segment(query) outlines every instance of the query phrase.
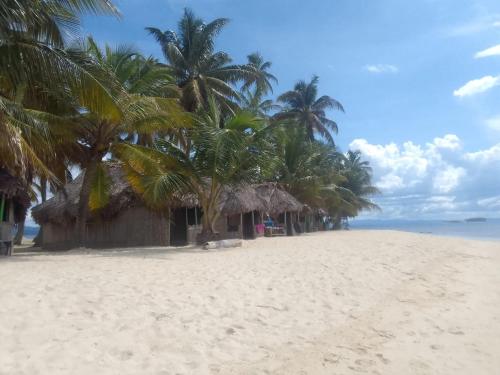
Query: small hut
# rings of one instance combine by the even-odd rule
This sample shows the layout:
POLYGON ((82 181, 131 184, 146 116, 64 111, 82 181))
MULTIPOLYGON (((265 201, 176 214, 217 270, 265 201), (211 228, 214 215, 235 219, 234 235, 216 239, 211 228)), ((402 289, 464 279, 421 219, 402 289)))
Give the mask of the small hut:
POLYGON ((30 205, 30 197, 26 187, 19 179, 14 177, 4 170, 0 168, 0 255, 11 255, 12 249, 15 224, 19 223, 23 220, 30 205))
MULTIPOLYGON (((106 168, 111 181, 108 204, 102 209, 92 212, 87 223, 86 241, 85 246, 91 248, 127 247, 136 246, 164 246, 169 245, 170 238, 169 213, 149 210, 125 180, 120 163, 107 163, 106 168)), ((83 180, 83 174, 81 174, 50 199, 32 209, 32 215, 35 221, 41 226, 42 234, 41 247, 51 249, 67 249, 77 246, 76 220, 78 213, 79 196, 83 180)))
POLYGON ((253 186, 257 195, 264 200, 267 214, 268 214, 278 223, 283 225, 286 229, 287 235, 293 235, 300 231, 299 220, 299 214, 303 208, 303 204, 299 202, 296 198, 284 190, 276 183, 264 183, 253 186))
POLYGON ((234 238, 253 239, 263 234, 263 230, 259 230, 259 227, 262 223, 262 214, 267 211, 266 201, 260 196, 252 185, 240 185, 226 188, 221 195, 219 206, 221 217, 216 226, 217 230, 221 233, 221 237, 226 238, 234 238))

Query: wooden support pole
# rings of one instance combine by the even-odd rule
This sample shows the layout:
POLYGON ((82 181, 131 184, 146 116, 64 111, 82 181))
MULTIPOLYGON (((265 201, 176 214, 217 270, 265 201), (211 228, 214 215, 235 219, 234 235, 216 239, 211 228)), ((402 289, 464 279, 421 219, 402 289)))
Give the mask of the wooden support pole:
POLYGON ((194 207, 195 219, 195 225, 198 226, 197 213, 197 206, 194 207))
POLYGON ((243 237, 243 213, 240 213, 240 225, 239 229, 240 237, 243 237))
POLYGON ((5 195, 3 192, 1 196, 0 209, 0 222, 2 222, 4 217, 5 201, 5 195))
POLYGON ((255 220, 254 215, 255 211, 252 211, 252 237, 255 238, 256 236, 255 224, 255 220))

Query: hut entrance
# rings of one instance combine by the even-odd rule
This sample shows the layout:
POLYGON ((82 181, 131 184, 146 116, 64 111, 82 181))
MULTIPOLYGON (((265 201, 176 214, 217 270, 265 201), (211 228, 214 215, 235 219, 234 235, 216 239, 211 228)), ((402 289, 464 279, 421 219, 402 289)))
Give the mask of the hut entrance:
POLYGON ((187 212, 186 208, 178 208, 171 211, 170 226, 170 245, 175 246, 185 246, 187 243, 187 212))
POLYGON ((255 238, 254 229, 254 225, 253 212, 248 212, 243 214, 243 224, 243 239, 253 239, 255 238))

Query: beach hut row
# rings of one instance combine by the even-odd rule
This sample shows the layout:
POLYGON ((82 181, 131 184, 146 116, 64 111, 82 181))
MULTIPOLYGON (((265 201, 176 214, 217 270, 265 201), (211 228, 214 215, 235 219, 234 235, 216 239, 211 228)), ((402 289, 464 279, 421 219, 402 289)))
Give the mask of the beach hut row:
POLYGON ((10 255, 12 250, 14 233, 16 224, 22 221, 31 203, 29 194, 27 192, 26 186, 18 179, 9 174, 6 170, 0 169, 0 255, 10 255))
MULTIPOLYGON (((99 210, 91 213, 86 226, 86 247, 94 248, 145 246, 180 246, 195 243, 202 227, 201 220, 203 213, 195 194, 188 194, 173 197, 167 209, 159 210, 150 209, 133 190, 124 177, 120 163, 107 163, 107 169, 111 180, 108 205, 99 210)), ((283 234, 292 235, 302 231, 300 220, 304 205, 275 183, 263 183, 263 184, 226 187, 222 193, 219 202, 220 215, 215 227, 221 239, 251 239, 263 235, 265 230, 264 221, 269 220, 283 228, 283 234)), ((50 199, 32 209, 32 217, 41 226, 40 246, 46 249, 68 249, 76 246, 76 220, 78 213, 79 197, 83 179, 81 174, 50 199)))

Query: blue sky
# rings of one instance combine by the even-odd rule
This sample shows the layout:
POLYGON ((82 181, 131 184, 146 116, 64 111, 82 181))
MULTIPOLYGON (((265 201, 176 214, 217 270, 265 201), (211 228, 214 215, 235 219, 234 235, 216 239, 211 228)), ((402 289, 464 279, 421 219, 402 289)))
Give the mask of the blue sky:
POLYGON ((161 57, 160 48, 144 30, 147 25, 174 30, 185 6, 192 8, 196 14, 208 21, 218 17, 228 17, 232 21, 218 39, 217 48, 228 52, 236 62, 244 62, 247 54, 257 50, 273 63, 273 73, 280 79, 274 93, 280 93, 291 88, 298 79, 309 79, 314 73, 320 77, 320 93, 330 95, 342 102, 347 114, 331 113, 341 129, 335 141, 344 151, 350 147, 361 149, 374 166, 375 180, 385 194, 377 200, 385 209, 375 217, 457 217, 473 215, 500 216, 500 141, 500 71, 500 45, 500 19, 500 2, 492 0, 422 0, 416 1, 386 0, 157 0, 114 1, 124 15, 120 21, 105 17, 84 19, 84 33, 90 33, 100 42, 133 44, 147 54, 161 57))

